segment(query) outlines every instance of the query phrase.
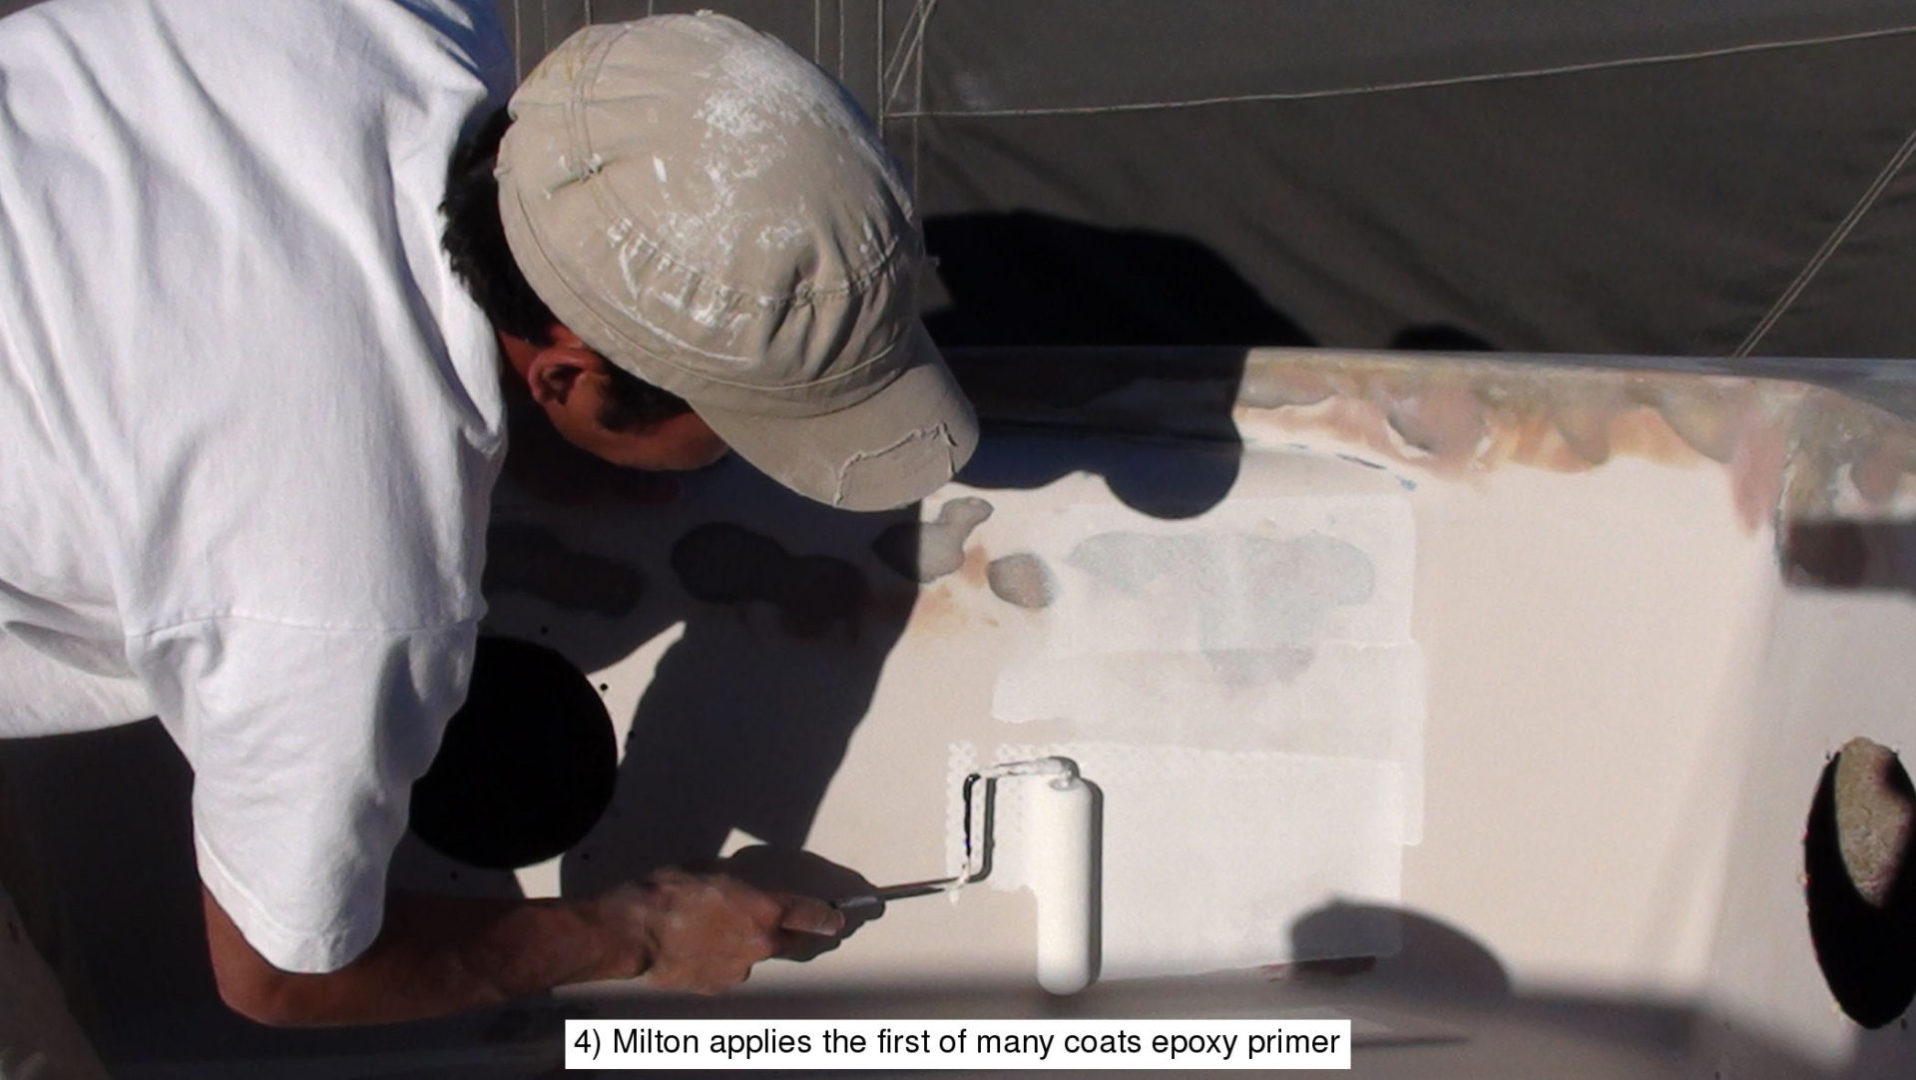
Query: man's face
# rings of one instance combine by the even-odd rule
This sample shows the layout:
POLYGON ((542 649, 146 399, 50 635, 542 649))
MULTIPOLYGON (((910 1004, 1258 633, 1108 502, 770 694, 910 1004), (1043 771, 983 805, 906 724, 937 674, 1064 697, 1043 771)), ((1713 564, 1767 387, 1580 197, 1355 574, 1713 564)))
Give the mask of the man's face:
POLYGON ((617 466, 654 471, 692 471, 715 463, 727 454, 729 448, 696 413, 686 413, 632 427, 608 428, 600 419, 607 414, 609 380, 604 357, 593 354, 598 366, 578 374, 571 392, 563 403, 541 402, 561 436, 578 448, 617 466))
POLYGON ((632 426, 611 428, 602 421, 609 413, 610 362, 563 326, 555 326, 550 344, 536 345, 503 333, 499 336, 510 367, 517 373, 562 438, 583 451, 617 466, 654 471, 683 471, 702 468, 718 461, 728 452, 728 447, 695 412, 632 426))

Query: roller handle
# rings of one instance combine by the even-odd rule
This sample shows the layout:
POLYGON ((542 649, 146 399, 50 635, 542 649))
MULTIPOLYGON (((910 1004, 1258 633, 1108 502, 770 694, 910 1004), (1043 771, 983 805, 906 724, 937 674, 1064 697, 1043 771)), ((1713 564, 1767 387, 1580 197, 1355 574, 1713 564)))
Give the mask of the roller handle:
POLYGON ((887 886, 871 892, 833 900, 830 905, 839 910, 847 911, 879 906, 891 901, 938 894, 952 891, 964 883, 963 878, 949 878, 887 886))

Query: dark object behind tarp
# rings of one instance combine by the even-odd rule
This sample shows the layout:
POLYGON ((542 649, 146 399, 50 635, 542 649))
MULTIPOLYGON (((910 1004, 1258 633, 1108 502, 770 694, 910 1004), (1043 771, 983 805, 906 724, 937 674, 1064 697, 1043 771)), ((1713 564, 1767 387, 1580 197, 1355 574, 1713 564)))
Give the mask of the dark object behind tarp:
POLYGON ((413 787, 410 826, 423 842, 452 858, 486 869, 514 869, 558 856, 582 839, 604 812, 612 797, 617 768, 617 744, 607 710, 591 683, 577 668, 551 649, 507 638, 483 637, 479 643, 467 702, 449 722, 441 747, 429 771, 413 787))

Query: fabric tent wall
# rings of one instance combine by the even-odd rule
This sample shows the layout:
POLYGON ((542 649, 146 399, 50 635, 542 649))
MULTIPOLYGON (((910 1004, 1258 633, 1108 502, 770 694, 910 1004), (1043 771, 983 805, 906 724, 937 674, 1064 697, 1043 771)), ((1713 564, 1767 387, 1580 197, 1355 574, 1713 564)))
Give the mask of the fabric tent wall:
POLYGON ((1900 357, 1916 351, 1916 14, 1897 0, 1834 0, 1809 8, 1782 0, 1677 0, 1671 3, 1349 0, 1046 0, 817 0, 809 4, 768 0, 501 0, 526 65, 579 25, 702 6, 729 12, 775 33, 843 79, 876 118, 914 177, 945 287, 926 299, 947 344, 1207 342, 1496 348, 1549 352, 1900 357))
MULTIPOLYGON (((1608 0, 1180 0, 812 0, 498 0, 524 67, 583 24, 710 6, 781 36, 851 86, 912 172, 941 273, 925 302, 946 344, 1316 344, 1350 347, 1470 347, 1613 354, 1912 357, 1916 347, 1916 15, 1905 0, 1686 0, 1622 6, 1608 0)), ((0 14, 29 5, 0 0, 0 14)))

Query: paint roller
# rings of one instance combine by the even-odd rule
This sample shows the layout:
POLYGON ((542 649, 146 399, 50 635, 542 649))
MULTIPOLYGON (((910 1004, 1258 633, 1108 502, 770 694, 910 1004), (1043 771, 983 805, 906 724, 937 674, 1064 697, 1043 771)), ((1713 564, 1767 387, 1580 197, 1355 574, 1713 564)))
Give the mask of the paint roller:
POLYGON ((1100 817, 1097 791, 1080 776, 1077 763, 1059 756, 995 765, 966 776, 962 788, 964 871, 957 876, 890 886, 834 902, 840 910, 853 910, 908 898, 950 892, 986 878, 991 873, 996 785, 1003 780, 1019 780, 1026 798, 1025 861, 1037 908, 1037 979, 1043 990, 1062 995, 1081 991, 1097 977, 1100 951, 1100 817), (974 790, 981 780, 985 785, 978 844, 974 844, 974 790))

